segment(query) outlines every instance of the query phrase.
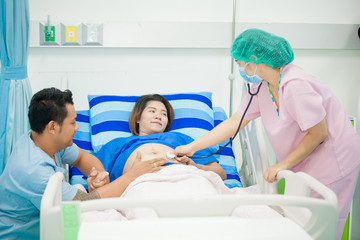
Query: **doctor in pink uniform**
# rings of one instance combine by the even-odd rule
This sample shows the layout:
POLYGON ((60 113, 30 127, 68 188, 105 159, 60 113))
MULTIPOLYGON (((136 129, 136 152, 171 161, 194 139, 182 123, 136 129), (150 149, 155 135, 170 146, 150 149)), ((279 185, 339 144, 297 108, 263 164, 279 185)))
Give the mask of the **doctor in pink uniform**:
MULTIPOLYGON (((349 211, 359 173, 360 159, 360 138, 353 127, 342 105, 328 87, 314 77, 292 63, 294 56, 290 44, 283 38, 258 29, 249 29, 240 34, 234 41, 231 50, 231 54, 239 66, 239 70, 242 77, 252 84, 251 88, 253 93, 259 90, 258 94, 254 96, 241 125, 240 130, 250 121, 260 117, 279 163, 269 167, 264 174, 264 178, 269 182, 275 182, 278 171, 288 169, 295 172, 302 171, 312 176, 334 191, 338 198, 339 210, 339 217, 337 239, 341 239, 343 230, 349 211)), ((251 97, 249 92, 242 101, 237 113, 205 135, 189 144, 175 148, 175 154, 192 156, 194 152, 222 142, 234 135, 251 97)))

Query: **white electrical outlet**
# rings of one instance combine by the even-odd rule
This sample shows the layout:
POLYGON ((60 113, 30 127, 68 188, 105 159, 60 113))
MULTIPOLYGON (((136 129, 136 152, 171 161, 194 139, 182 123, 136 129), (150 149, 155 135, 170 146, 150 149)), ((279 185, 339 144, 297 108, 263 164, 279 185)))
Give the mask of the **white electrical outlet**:
POLYGON ((83 29, 82 35, 83 37, 83 44, 86 45, 102 45, 103 39, 103 25, 101 24, 93 24, 83 23, 82 29, 83 29))

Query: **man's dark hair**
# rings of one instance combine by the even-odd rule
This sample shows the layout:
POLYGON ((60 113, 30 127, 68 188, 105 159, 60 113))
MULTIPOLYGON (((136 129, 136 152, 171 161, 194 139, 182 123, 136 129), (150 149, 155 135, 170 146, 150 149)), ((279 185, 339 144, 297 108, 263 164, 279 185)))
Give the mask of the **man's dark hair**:
POLYGON ((72 94, 70 90, 61 91, 56 88, 46 88, 38 92, 32 97, 29 109, 28 115, 31 129, 40 135, 43 132, 47 124, 51 121, 55 121, 61 126, 68 113, 66 108, 66 104, 73 104, 72 94))

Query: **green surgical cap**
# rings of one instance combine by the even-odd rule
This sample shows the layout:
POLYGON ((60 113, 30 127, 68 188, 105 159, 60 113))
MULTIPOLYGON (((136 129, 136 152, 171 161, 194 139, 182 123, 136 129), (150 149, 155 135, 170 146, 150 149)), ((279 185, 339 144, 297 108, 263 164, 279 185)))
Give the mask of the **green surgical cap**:
POLYGON ((294 57, 293 51, 288 41, 283 38, 258 29, 248 29, 240 34, 234 41, 231 47, 231 54, 237 61, 253 62, 256 64, 264 63, 270 66, 274 69, 279 68, 293 61, 294 57))

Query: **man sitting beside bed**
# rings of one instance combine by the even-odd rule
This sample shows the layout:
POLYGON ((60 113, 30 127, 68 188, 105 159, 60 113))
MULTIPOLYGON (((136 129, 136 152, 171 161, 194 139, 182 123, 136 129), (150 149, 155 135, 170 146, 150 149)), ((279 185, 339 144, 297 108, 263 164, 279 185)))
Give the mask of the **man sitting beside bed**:
MULTIPOLYGON (((173 132, 168 132, 174 118, 174 111, 171 105, 165 97, 157 94, 151 95, 144 95, 137 100, 129 118, 129 127, 133 135, 126 138, 117 138, 104 145, 96 155, 102 162, 105 168, 110 174, 110 182, 124 174, 125 174, 137 164, 136 158, 141 156, 142 162, 156 158, 166 158, 166 153, 173 150, 178 146, 193 141, 193 139, 181 133, 173 132)), ((195 166, 200 169, 207 171, 212 171, 218 174, 223 180, 227 178, 224 169, 218 163, 217 159, 214 156, 205 158, 193 160, 185 156, 170 159, 168 164, 172 164, 176 163, 195 166)), ((207 155, 211 153, 209 149, 207 149, 197 152, 197 155, 202 156, 207 155)), ((96 170, 91 174, 96 175, 96 170)))
POLYGON ((16 144, 10 156, 3 173, 0 177, 0 239, 39 239, 39 220, 41 200, 49 179, 56 172, 67 173, 62 164, 70 164, 79 168, 83 174, 90 176, 88 182, 90 193, 86 193, 65 182, 62 185, 62 200, 66 201, 75 200, 86 200, 110 197, 119 197, 130 183, 142 174, 160 170, 160 166, 168 162, 165 158, 154 158, 150 161, 141 161, 140 156, 132 158, 134 168, 128 168, 126 173, 110 183, 103 166, 97 158, 74 145, 73 138, 78 127, 75 121, 77 116, 73 105, 72 94, 69 90, 63 92, 55 88, 41 90, 33 96, 29 108, 29 119, 31 130, 20 138, 16 144), (98 171, 95 177, 90 174, 91 168, 96 168, 98 171))

